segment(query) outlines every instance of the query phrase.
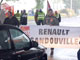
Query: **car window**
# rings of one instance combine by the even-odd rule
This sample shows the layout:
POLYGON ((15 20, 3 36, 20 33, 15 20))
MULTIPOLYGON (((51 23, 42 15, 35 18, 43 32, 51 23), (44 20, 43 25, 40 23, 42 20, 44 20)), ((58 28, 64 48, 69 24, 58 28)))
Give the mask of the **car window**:
POLYGON ((9 49, 11 49, 10 42, 10 37, 8 35, 7 31, 3 30, 0 30, 0 50, 9 49))
POLYGON ((28 37, 22 32, 16 29, 10 29, 11 37, 12 38, 16 49, 29 48, 30 46, 30 41, 28 37))

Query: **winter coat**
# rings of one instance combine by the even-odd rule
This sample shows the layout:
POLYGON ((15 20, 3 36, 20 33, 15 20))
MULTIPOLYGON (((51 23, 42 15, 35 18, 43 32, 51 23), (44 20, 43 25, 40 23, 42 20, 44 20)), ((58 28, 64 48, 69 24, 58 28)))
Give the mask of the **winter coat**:
POLYGON ((20 24, 25 25, 27 25, 27 14, 22 14, 20 20, 20 24))
POLYGON ((19 21, 18 20, 14 15, 11 19, 8 17, 5 19, 4 24, 14 25, 15 26, 19 26, 19 21))
POLYGON ((54 16, 48 16, 48 14, 45 18, 44 23, 44 25, 57 25, 58 27, 59 23, 58 19, 54 16))

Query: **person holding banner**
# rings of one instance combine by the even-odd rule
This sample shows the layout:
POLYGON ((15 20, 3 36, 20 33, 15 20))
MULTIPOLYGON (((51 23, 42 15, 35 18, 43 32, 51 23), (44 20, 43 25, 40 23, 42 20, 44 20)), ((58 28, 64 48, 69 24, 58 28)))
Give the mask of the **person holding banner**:
MULTIPOLYGON (((53 15, 53 10, 51 9, 49 9, 44 21, 44 25, 57 26, 59 26, 59 22, 57 18, 53 15)), ((53 53, 54 48, 51 48, 51 52, 50 54, 52 57, 53 53)))
POLYGON ((55 13, 55 17, 59 20, 59 24, 61 21, 61 16, 56 10, 55 13))
POLYGON ((58 20, 54 15, 52 9, 49 9, 47 14, 44 20, 44 25, 51 25, 52 26, 57 25, 58 26, 59 25, 59 21, 58 20))

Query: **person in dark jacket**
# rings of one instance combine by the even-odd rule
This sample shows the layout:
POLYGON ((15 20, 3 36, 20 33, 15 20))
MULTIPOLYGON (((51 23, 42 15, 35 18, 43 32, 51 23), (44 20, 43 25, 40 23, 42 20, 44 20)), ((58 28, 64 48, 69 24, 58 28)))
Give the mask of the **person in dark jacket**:
POLYGON ((55 16, 58 20, 60 24, 61 21, 61 16, 56 10, 55 12, 55 16))
POLYGON ((44 21, 44 25, 46 25, 57 26, 55 25, 59 26, 59 21, 58 20, 54 15, 52 9, 49 9, 44 21))
POLYGON ((14 16, 13 17, 12 12, 9 11, 8 13, 8 17, 6 18, 5 19, 4 24, 7 24, 17 26, 19 27, 19 23, 18 19, 14 16))
POLYGON ((27 25, 27 17, 26 10, 24 10, 21 12, 20 23, 22 25, 27 25))
POLYGON ((38 26, 37 22, 38 20, 38 10, 36 10, 34 18, 35 18, 35 22, 38 26))
MULTIPOLYGON (((44 21, 44 25, 57 26, 59 26, 59 21, 58 20, 54 15, 52 9, 49 9, 44 21)), ((51 52, 50 54, 52 57, 54 49, 55 48, 51 48, 51 52)))

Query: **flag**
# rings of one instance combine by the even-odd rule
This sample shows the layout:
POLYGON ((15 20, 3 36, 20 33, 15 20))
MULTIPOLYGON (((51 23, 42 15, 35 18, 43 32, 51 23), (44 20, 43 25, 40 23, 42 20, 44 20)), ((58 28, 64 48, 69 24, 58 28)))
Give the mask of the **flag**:
POLYGON ((14 14, 14 7, 13 6, 9 6, 7 3, 3 3, 1 6, 2 8, 1 9, 5 12, 6 18, 8 15, 8 11, 11 11, 13 16, 14 14))
POLYGON ((47 13, 50 8, 51 10, 51 7, 48 0, 47 1, 47 13))

